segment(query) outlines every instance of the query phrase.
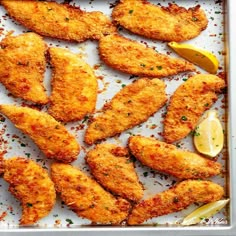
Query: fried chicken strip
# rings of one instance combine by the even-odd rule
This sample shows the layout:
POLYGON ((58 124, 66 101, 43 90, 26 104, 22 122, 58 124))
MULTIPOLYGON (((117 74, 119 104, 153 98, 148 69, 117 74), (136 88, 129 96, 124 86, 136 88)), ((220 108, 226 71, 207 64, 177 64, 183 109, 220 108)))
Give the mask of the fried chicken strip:
POLYGON ((134 207, 128 219, 128 225, 137 225, 142 223, 148 219, 164 215, 182 210, 186 208, 190 205, 196 202, 199 203, 208 203, 216 201, 221 199, 224 193, 223 188, 219 185, 209 181, 195 180, 186 180, 165 191, 156 195, 149 199, 142 201, 134 207))
POLYGON ((42 104, 46 104, 48 100, 43 83, 44 74, 46 67, 46 63, 45 54, 47 47, 42 38, 38 35, 34 33, 27 33, 16 36, 8 36, 0 42, 0 82, 16 97, 22 98, 29 101, 36 103, 42 104))
POLYGON ((148 166, 156 170, 167 173, 176 177, 183 179, 198 179, 207 178, 216 175, 220 174, 221 168, 221 164, 203 157, 195 153, 183 150, 177 148, 173 145, 165 143, 153 138, 149 138, 140 136, 133 136, 129 138, 128 146, 131 152, 139 161, 148 166))
POLYGON ((37 33, 41 35, 66 40, 80 42, 84 41, 88 39, 94 39, 98 40, 104 35, 112 33, 116 31, 116 29, 112 24, 108 18, 101 12, 96 11, 92 12, 86 12, 82 10, 78 7, 72 6, 68 4, 60 4, 56 2, 43 1, 29 0, 0 0, 0 2, 6 9, 11 17, 13 18, 24 26, 37 33))
POLYGON ((94 222, 105 224, 119 224, 127 218, 130 207, 130 204, 125 200, 121 198, 116 198, 109 193, 104 190, 97 182, 90 178, 78 169, 72 166, 67 164, 57 163, 53 163, 51 167, 51 172, 52 178, 55 184, 57 192, 59 192, 63 201, 79 216, 86 218, 94 222))
POLYGON ((177 74, 181 72, 190 71, 194 71, 195 67, 193 64, 182 59, 169 57, 169 56, 159 53, 153 49, 146 46, 133 40, 123 37, 117 34, 113 34, 101 38, 99 42, 99 50, 100 58, 109 66, 117 70, 127 73, 139 76, 155 77, 159 78, 177 74))
POLYGON ((10 119, 13 124, 24 133, 28 135, 36 144, 45 155, 47 158, 54 159, 67 163, 74 161, 79 153, 80 147, 76 140, 74 136, 67 131, 65 127, 48 114, 44 112, 41 112, 31 108, 25 107, 19 107, 12 105, 0 105, 0 112, 10 119))
POLYGON ((163 135, 166 141, 170 143, 177 141, 183 138, 189 134, 196 127, 200 117, 206 110, 210 108, 217 99, 217 93, 220 93, 221 91, 226 85, 224 80, 214 75, 206 74, 201 74, 190 77, 187 81, 180 85, 171 97, 169 105, 167 109, 167 114, 164 120, 164 131, 163 135))
POLYGON ((105 143, 97 145, 93 150, 91 150, 87 153, 86 160, 90 168, 91 172, 96 179, 103 187, 124 198, 133 201, 138 201, 142 198, 143 194, 143 188, 139 181, 138 177, 135 171, 133 162, 131 161, 129 153, 127 149, 113 144, 105 143))
POLYGON ((191 39, 196 37, 207 27, 208 21, 205 13, 200 7, 200 5, 188 9, 181 7, 176 4, 169 3, 169 7, 162 7, 152 4, 145 0, 121 0, 116 6, 113 10, 112 15, 113 20, 116 25, 120 25, 134 33, 138 34, 145 37, 157 40, 168 41, 183 41, 191 39))
POLYGON ((166 103, 167 97, 165 91, 165 83, 158 79, 151 80, 147 78, 141 78, 131 84, 126 86, 112 98, 112 100, 104 106, 103 113, 96 117, 92 123, 88 127, 85 134, 85 142, 90 145, 94 143, 99 140, 116 135, 145 121, 152 115, 156 112, 166 103))
POLYGON ((48 112, 56 119, 65 122, 73 121, 82 119, 86 114, 91 113, 95 110, 97 95, 97 88, 98 90, 97 80, 91 67, 80 58, 76 55, 65 49, 59 48, 50 48, 49 50, 51 61, 53 68, 52 91, 50 98, 51 103, 48 112))
POLYGON ((22 215, 20 221, 20 225, 30 225, 35 223, 42 218, 48 215, 54 206, 56 199, 56 194, 55 190, 54 185, 45 169, 44 169, 36 163, 34 161, 19 157, 12 158, 3 160, 3 164, 4 173, 3 178, 10 184, 9 191, 21 202, 22 210, 22 215))

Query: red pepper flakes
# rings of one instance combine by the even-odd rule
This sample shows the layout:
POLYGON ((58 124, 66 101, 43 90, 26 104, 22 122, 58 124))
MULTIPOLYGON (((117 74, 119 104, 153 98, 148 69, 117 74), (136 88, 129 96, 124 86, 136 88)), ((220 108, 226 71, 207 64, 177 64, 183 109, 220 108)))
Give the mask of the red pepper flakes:
POLYGON ((93 66, 94 70, 95 70, 99 69, 101 66, 101 64, 96 64, 93 66))
POLYGON ((59 226, 61 224, 61 220, 57 219, 56 221, 55 219, 55 223, 54 226, 59 226))

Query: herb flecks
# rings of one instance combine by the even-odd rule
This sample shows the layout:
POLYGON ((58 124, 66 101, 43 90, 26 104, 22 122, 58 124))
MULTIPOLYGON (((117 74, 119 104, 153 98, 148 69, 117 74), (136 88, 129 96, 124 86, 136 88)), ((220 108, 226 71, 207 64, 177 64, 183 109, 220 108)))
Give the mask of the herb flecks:
POLYGON ((148 172, 144 172, 143 175, 145 177, 149 176, 148 175, 148 172))
POLYGON ((68 224, 73 224, 73 221, 70 219, 66 219, 66 222, 68 222, 68 224))
POLYGON ((90 116, 86 115, 83 120, 82 123, 84 123, 90 118, 88 117, 90 116))
POLYGON ((132 14, 133 12, 133 10, 129 10, 129 14, 132 14))
POLYGON ((178 197, 174 197, 173 199, 173 203, 178 203, 179 201, 178 197))
POLYGON ((176 145, 177 148, 181 148, 181 146, 178 142, 176 145))
POLYGON ((29 159, 31 155, 30 153, 25 153, 25 154, 29 159))
POLYGON ((26 203, 27 207, 32 207, 34 205, 31 203, 26 203))
POLYGON ((196 130, 194 130, 191 132, 193 136, 200 136, 199 129, 198 125, 195 129, 196 130))
POLYGON ((181 119, 183 121, 187 121, 189 119, 185 116, 182 116, 181 119))

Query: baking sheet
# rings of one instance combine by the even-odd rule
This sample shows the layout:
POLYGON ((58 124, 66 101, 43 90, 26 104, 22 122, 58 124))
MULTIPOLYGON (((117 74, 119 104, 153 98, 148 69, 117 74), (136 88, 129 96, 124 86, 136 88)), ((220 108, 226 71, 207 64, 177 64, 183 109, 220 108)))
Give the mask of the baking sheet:
MULTIPOLYGON (((45 38, 49 46, 58 46, 67 48, 76 53, 80 53, 85 61, 95 68, 95 72, 98 77, 99 85, 99 94, 96 109, 101 109, 105 102, 112 98, 124 85, 129 84, 135 79, 130 75, 121 73, 106 66, 98 57, 97 48, 98 45, 96 41, 88 41, 81 43, 71 43, 45 38)), ((199 47, 209 50, 215 54, 220 62, 220 66, 219 73, 225 73, 225 31, 224 24, 224 1, 185 1, 181 0, 175 2, 187 8, 199 4, 206 12, 209 22, 207 29, 201 33, 198 37, 187 42, 199 47)), ((32 141, 18 130, 7 120, 0 122, 0 149, 7 151, 5 157, 20 156, 33 159, 44 167, 49 169, 51 161, 47 160, 32 141)), ((57 203, 50 215, 39 221, 36 225, 42 228, 55 228, 90 227, 91 221, 80 218, 66 207, 58 197, 57 203)), ((15 200, 7 190, 9 185, 2 179, 0 179, 0 228, 16 228, 21 214, 21 209, 19 201, 15 200)), ((145 188, 145 194, 144 198, 148 198, 159 192, 167 189, 178 180, 168 175, 149 169, 136 161, 135 166, 141 181, 145 188)), ((141 134, 145 136, 151 136, 161 139, 162 125, 163 115, 166 111, 166 105, 146 122, 117 136, 106 141, 125 146, 127 142, 128 137, 133 134, 141 134)), ((74 134, 83 148, 77 160, 72 164, 79 167, 89 174, 89 170, 84 161, 85 152, 91 148, 87 146, 82 142, 88 119, 81 120, 83 121, 65 124, 69 131, 74 134)), ((182 211, 152 219, 146 222, 145 225, 159 227, 178 226, 182 219, 199 206, 193 205, 182 211)), ((0 39, 13 30, 15 35, 28 31, 27 29, 21 26, 8 17, 3 7, 0 6, 0 39)), ((131 38, 155 48, 156 50, 165 54, 169 54, 174 57, 178 57, 164 42, 149 40, 130 33, 120 27, 119 33, 127 37, 131 38)), ((114 1, 89 1, 81 0, 79 4, 81 8, 90 11, 96 10, 104 12, 108 17, 111 13, 114 1)), ((223 164, 224 174, 210 179, 225 187, 226 193, 229 194, 227 186, 229 180, 227 174, 228 170, 227 165, 228 154, 227 147, 227 137, 225 141, 224 149, 218 157, 218 161, 223 164)), ((228 134, 227 123, 227 94, 222 94, 211 109, 216 108, 219 112, 221 121, 225 131, 225 138, 228 134)), ((229 218, 230 210, 228 207, 228 211, 224 210, 207 220, 201 222, 201 227, 212 225, 230 226, 229 218)), ((169 97, 175 90, 191 73, 184 73, 174 76, 163 79, 167 85, 167 93, 169 97)), ((0 84, 0 102, 6 104, 11 103, 20 105, 26 102, 12 97, 4 87, 0 84)), ((194 150, 192 143, 192 137, 191 135, 175 144, 184 149, 194 150)), ((45 77, 45 84, 48 94, 50 94, 50 87, 51 71, 48 67, 45 77)), ((167 6, 168 2, 164 0, 158 1, 153 0, 152 3, 167 6)), ((72 1, 71 3, 78 6, 78 1, 72 1)), ((206 73, 199 68, 199 72, 206 73)), ((46 111, 46 106, 41 108, 46 111)))

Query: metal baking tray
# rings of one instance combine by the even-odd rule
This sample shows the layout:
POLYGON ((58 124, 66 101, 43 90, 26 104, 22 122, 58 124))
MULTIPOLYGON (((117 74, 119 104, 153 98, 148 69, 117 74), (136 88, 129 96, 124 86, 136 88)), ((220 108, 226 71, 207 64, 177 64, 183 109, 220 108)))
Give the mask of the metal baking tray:
MULTIPOLYGON (((129 231, 136 232, 140 231, 164 233, 171 232, 177 235, 205 234, 211 235, 236 233, 236 207, 235 203, 236 189, 233 185, 233 180, 236 180, 235 157, 236 129, 232 122, 236 119, 236 114, 233 108, 236 100, 236 95, 234 91, 236 74, 231 63, 236 60, 234 40, 236 31, 232 24, 235 18, 236 3, 232 0, 198 0, 194 1, 178 0, 174 3, 187 8, 200 4, 206 12, 209 22, 207 29, 194 39, 187 42, 201 48, 206 49, 214 53, 220 61, 220 68, 218 72, 226 74, 228 86, 227 93, 222 95, 211 109, 218 109, 225 132, 225 141, 224 148, 217 160, 223 164, 225 174, 210 179, 224 186, 227 197, 231 200, 227 207, 219 213, 195 226, 184 227, 179 224, 181 220, 198 206, 194 204, 183 211, 151 219, 139 227, 119 226, 92 226, 90 221, 79 217, 65 206, 59 198, 52 212, 33 227, 19 227, 18 223, 21 213, 20 203, 7 191, 8 185, 1 177, 0 182, 0 232, 29 232, 48 231, 52 232, 61 231, 65 232, 80 231, 117 231, 122 232, 129 231)), ((129 84, 135 79, 130 75, 121 73, 106 66, 98 57, 96 41, 86 41, 82 43, 72 43, 46 38, 45 40, 49 46, 58 46, 67 48, 76 53, 80 53, 85 61, 93 67, 98 78, 99 86, 99 94, 96 109, 101 109, 105 102, 112 98, 124 85, 129 84)), ((51 161, 47 160, 32 141, 17 129, 7 120, 0 122, 0 149, 7 151, 5 157, 20 156, 33 159, 44 167, 49 169, 51 161)), ((139 177, 145 188, 145 199, 170 187, 177 180, 172 177, 147 168, 137 161, 135 165, 139 177)), ((135 134, 141 134, 147 136, 153 135, 157 138, 161 138, 162 126, 162 116, 166 110, 166 106, 144 123, 117 136, 105 141, 125 146, 130 135, 135 134)), ((72 164, 79 167, 89 174, 89 170, 84 161, 85 152, 91 148, 83 144, 83 137, 87 124, 87 118, 82 121, 64 124, 68 130, 75 135, 78 141, 83 147, 77 161, 72 164)), ((7 34, 12 31, 15 36, 28 30, 9 18, 4 8, 0 5, 0 40, 7 34)), ((99 10, 110 16, 115 0, 93 1, 80 0, 70 2, 88 11, 99 10)), ((164 42, 151 40, 133 34, 121 28, 118 32, 125 36, 147 44, 163 54, 169 54, 174 57, 179 57, 164 42)), ((167 92, 169 97, 190 73, 183 73, 163 79, 167 85, 167 92)), ((0 83, 0 103, 25 104, 23 100, 12 97, 6 89, 0 83)), ((182 148, 194 151, 191 134, 176 144, 182 148)), ((45 76, 45 85, 50 95, 50 83, 51 71, 48 66, 45 76)), ((150 2, 165 6, 172 1, 158 0, 151 0, 150 2)), ((198 68, 199 72, 206 73, 199 68, 198 68)))

